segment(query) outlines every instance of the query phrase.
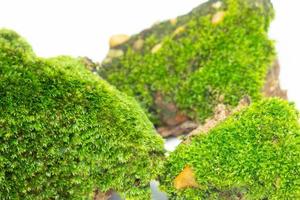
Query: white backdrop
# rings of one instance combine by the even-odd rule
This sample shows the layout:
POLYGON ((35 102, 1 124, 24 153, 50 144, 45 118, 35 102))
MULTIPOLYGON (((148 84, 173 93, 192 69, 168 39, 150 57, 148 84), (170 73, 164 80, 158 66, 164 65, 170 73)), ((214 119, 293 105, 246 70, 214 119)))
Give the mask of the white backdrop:
MULTIPOLYGON (((110 35, 120 33, 131 34, 136 33, 150 26, 155 22, 174 17, 178 15, 184 14, 206 0, 25 0, 0 0, 0 28, 3 27, 14 29, 26 38, 34 48, 38 55, 47 57, 65 54, 76 56, 87 56, 96 61, 101 61, 105 55, 108 49, 108 40, 110 35)), ((300 87, 300 72, 298 69, 300 53, 300 11, 300 0, 272 0, 276 11, 276 18, 271 27, 270 36, 277 41, 277 48, 282 68, 281 78, 283 87, 288 89, 289 99, 296 102, 300 109, 300 94, 298 87, 300 87)))

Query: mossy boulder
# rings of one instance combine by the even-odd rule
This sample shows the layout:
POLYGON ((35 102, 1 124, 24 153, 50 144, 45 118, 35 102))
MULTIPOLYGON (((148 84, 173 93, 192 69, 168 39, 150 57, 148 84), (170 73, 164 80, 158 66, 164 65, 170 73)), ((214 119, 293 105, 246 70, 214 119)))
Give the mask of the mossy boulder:
POLYGON ((55 58, 46 59, 35 56, 29 44, 15 32, 3 29, 0 33, 0 171, 0 199, 91 199, 95 191, 99 193, 114 190, 118 192, 123 196, 134 199, 145 199, 150 198, 149 183, 157 174, 163 157, 163 140, 157 135, 153 126, 135 100, 121 93, 103 80, 86 69, 79 59, 64 56, 55 58))
POLYGON ((271 67, 275 57, 274 45, 267 35, 269 25, 274 15, 272 6, 269 0, 210 0, 192 11, 186 15, 157 24, 146 30, 125 40, 114 39, 120 43, 115 42, 99 70, 101 76, 122 91, 136 98, 147 112, 156 125, 175 125, 184 121, 188 118, 198 122, 202 122, 213 115, 214 108, 221 103, 234 108, 243 96, 247 95, 254 101, 258 100, 263 96, 262 91, 268 71, 271 67))
POLYGON ((169 195, 171 199, 281 199, 300 199, 300 137, 299 114, 295 109, 294 105, 290 104, 286 101, 275 98, 271 98, 253 104, 232 115, 207 133, 200 133, 189 140, 181 144, 167 159, 164 170, 160 179, 162 187, 169 195))

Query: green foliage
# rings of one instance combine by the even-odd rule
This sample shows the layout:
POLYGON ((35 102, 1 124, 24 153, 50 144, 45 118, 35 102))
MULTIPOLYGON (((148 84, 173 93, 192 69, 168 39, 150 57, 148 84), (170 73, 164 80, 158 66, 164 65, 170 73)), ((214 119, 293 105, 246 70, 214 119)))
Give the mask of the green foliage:
POLYGON ((0 29, 0 37, 1 51, 0 58, 2 62, 4 62, 16 64, 21 61, 25 59, 29 59, 35 56, 30 45, 21 37, 16 33, 6 29, 0 29))
POLYGON ((285 101, 274 98, 263 100, 248 107, 230 117, 214 128, 207 134, 198 135, 192 138, 190 143, 182 144, 168 157, 161 180, 162 188, 167 191, 172 199, 272 199, 300 199, 300 135, 299 116, 293 105, 289 104, 285 101), (174 178, 188 165, 195 171, 195 177, 199 187, 177 190, 173 186, 174 178))
POLYGON ((0 172, 0 199, 91 199, 92 192, 97 188, 103 192, 113 189, 122 195, 134 199, 146 199, 149 194, 149 182, 157 175, 163 156, 163 143, 161 138, 157 135, 151 123, 134 100, 121 93, 101 79, 87 70, 80 60, 68 57, 62 57, 46 59, 36 57, 27 43, 17 33, 7 30, 0 30, 0 172))
POLYGON ((173 25, 169 22, 164 22, 134 36, 125 44, 117 48, 124 50, 124 56, 120 58, 115 58, 109 63, 103 63, 103 67, 99 70, 99 74, 119 89, 136 98, 152 117, 153 122, 157 123, 161 110, 155 104, 155 94, 160 93, 164 95, 164 101, 174 103, 182 111, 193 119, 201 121, 212 115, 215 106, 220 102, 234 107, 243 96, 248 95, 255 101, 261 98, 261 92, 268 69, 274 58, 274 51, 273 42, 268 39, 267 30, 270 22, 273 17, 273 10, 269 0, 221 0, 222 6, 217 9, 212 6, 216 1, 211 1, 197 8, 187 15, 178 17, 177 24, 173 25), (212 19, 218 11, 225 11, 224 20, 217 24, 212 24, 212 19), (140 50, 135 50, 132 45, 139 39, 144 39, 144 47, 140 50), (161 48, 156 53, 150 52, 156 44, 162 44, 161 48), (177 30, 181 27, 182 31, 177 30))

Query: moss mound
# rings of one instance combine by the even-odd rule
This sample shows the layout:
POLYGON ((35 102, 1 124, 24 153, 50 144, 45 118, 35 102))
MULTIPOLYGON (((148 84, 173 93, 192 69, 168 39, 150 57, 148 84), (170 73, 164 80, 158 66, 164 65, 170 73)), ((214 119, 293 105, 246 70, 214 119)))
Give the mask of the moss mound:
POLYGON ((188 143, 182 144, 168 157, 161 180, 162 188, 167 191, 172 199, 299 199, 300 195, 300 135, 299 116, 293 105, 289 104, 285 101, 274 98, 265 100, 254 104, 238 113, 233 115, 210 131, 208 134, 201 134, 196 136, 188 143))
POLYGON ((169 119, 181 113, 195 120, 202 121, 212 115, 215 107, 218 103, 223 103, 229 106, 236 106, 240 99, 247 94, 253 101, 261 98, 261 93, 268 70, 274 59, 274 51, 273 42, 268 39, 267 32, 269 24, 273 17, 273 9, 269 0, 212 0, 195 9, 190 13, 172 20, 161 23, 132 37, 124 43, 114 45, 99 71, 100 75, 121 90, 136 98, 150 115, 153 122, 157 124, 166 122, 165 118, 169 119))
POLYGON ((65 57, 46 59, 36 57, 27 43, 15 32, 7 30, 0 30, 0 172, 0 199, 86 199, 91 197, 97 188, 102 193, 112 189, 127 197, 135 199, 145 199, 149 193, 149 181, 156 176, 163 156, 163 141, 156 133, 152 125, 137 103, 85 69, 83 64, 77 59, 65 57))

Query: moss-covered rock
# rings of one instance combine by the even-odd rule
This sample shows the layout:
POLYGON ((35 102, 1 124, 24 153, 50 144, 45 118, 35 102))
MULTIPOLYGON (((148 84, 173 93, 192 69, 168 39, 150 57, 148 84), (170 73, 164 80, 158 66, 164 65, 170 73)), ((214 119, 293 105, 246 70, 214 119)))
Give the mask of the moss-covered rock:
POLYGON ((15 32, 7 30, 0 30, 0 173, 0 199, 90 199, 96 189, 99 192, 106 192, 112 189, 127 197, 134 199, 147 199, 149 195, 149 182, 158 172, 163 155, 163 141, 156 133, 153 126, 137 103, 132 99, 121 93, 101 79, 86 69, 80 60, 68 57, 61 57, 46 59, 36 57, 27 43, 15 32))
POLYGON ((203 133, 193 137, 189 141, 182 144, 168 157, 161 180, 162 187, 169 195, 171 199, 257 199, 299 199, 300 195, 300 135, 299 116, 293 105, 290 104, 285 101, 275 98, 263 100, 248 107, 233 115, 207 133, 203 133))
POLYGON ((234 107, 244 95, 249 95, 254 102, 262 97, 261 91, 263 87, 268 70, 274 59, 274 48, 273 43, 267 36, 268 27, 273 17, 273 9, 269 0, 212 0, 196 8, 189 14, 155 25, 151 28, 133 36, 128 40, 113 46, 99 71, 100 75, 121 90, 135 97, 149 114, 155 124, 161 124, 173 125, 182 121, 184 115, 194 120, 202 122, 213 114, 214 108, 220 103, 234 107), (118 51, 118 56, 110 56, 114 53, 118 51))

